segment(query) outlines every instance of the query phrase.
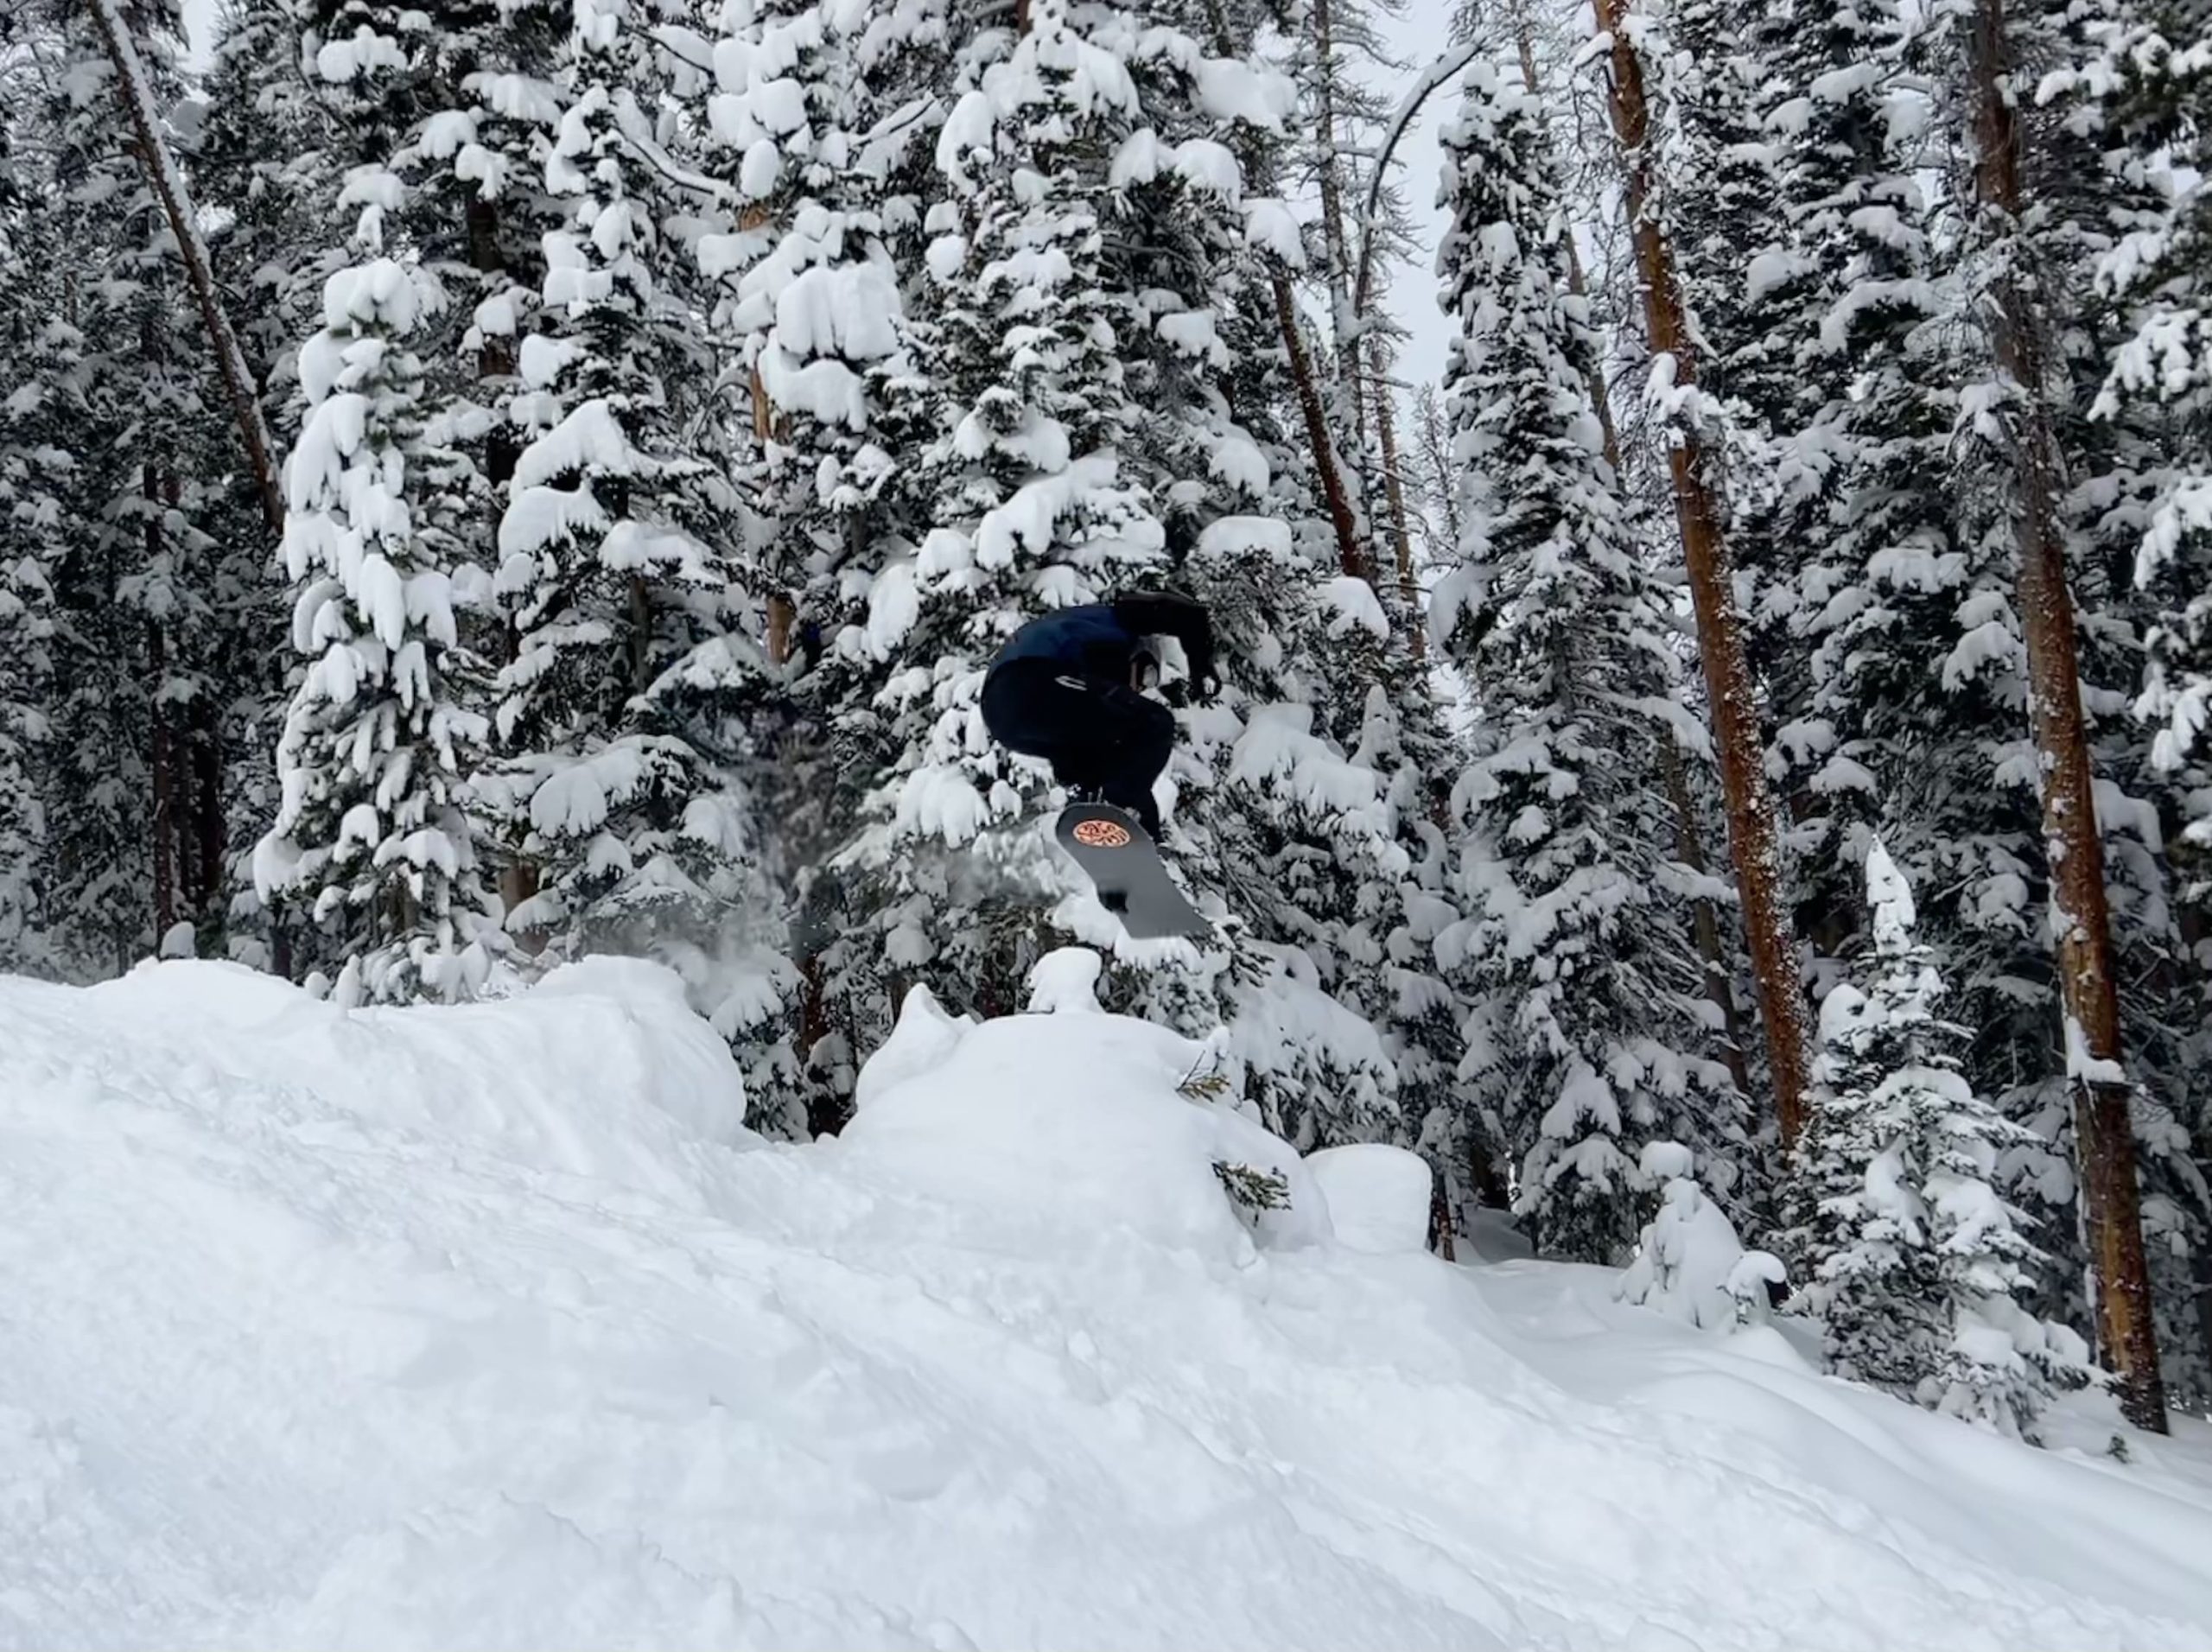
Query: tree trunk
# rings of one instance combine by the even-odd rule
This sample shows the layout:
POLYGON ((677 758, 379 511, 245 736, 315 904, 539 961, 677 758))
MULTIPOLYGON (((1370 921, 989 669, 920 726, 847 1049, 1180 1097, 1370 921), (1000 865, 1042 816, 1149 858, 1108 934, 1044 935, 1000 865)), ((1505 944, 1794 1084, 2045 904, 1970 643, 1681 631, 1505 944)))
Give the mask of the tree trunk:
POLYGON ((1433 388, 1424 385, 1416 397, 1414 439, 1427 473, 1424 480, 1434 487, 1434 506, 1442 515, 1445 538, 1455 550, 1459 543, 1461 528, 1456 491, 1452 485, 1454 469, 1451 455, 1451 444, 1433 388))
POLYGON ((1325 499, 1338 543, 1342 573, 1373 583, 1374 573, 1335 452, 1325 410, 1297 314, 1296 300, 1287 276, 1277 273, 1272 282, 1278 323, 1325 499))
POLYGON ((160 696, 160 685, 168 670, 166 640, 161 623, 150 619, 147 621, 149 661, 154 686, 149 754, 149 780, 151 797, 150 845, 152 855, 152 901, 156 948, 177 919, 175 829, 178 778, 175 739, 167 709, 160 696))
MULTIPOLYGON (((483 276, 505 273, 505 263, 499 244, 498 203, 471 192, 466 204, 464 226, 473 268, 483 276)), ((522 445, 511 422, 495 419, 486 438, 485 476, 491 484, 495 513, 504 508, 504 491, 515 473, 522 445)), ((517 343, 512 336, 486 334, 478 347, 477 374, 480 384, 511 377, 517 372, 517 343)), ((498 521, 493 522, 495 541, 498 521)))
POLYGON ((1315 59, 1315 150, 1319 157, 1318 182, 1332 333, 1336 343, 1335 375, 1340 394, 1349 401, 1354 424, 1356 451, 1365 455, 1367 411, 1360 371, 1365 357, 1347 278, 1350 257, 1343 207, 1343 191, 1335 113, 1336 70, 1332 0, 1312 0, 1310 13, 1315 59))
POLYGON ((1408 649, 1415 659, 1425 658, 1425 635, 1413 594, 1412 556, 1402 486, 1396 467, 1395 435, 1379 343, 1368 336, 1363 291, 1356 294, 1351 279, 1353 256, 1344 212, 1341 147, 1337 134, 1337 67, 1332 0, 1314 0, 1311 13, 1315 55, 1318 179, 1338 394, 1349 405, 1360 477, 1360 501, 1353 506, 1354 532, 1368 521, 1373 497, 1367 473, 1370 416, 1380 444, 1385 496, 1394 533, 1396 579, 1384 583, 1373 551, 1363 550, 1361 559, 1387 616, 1405 632, 1408 649))
POLYGON ((273 534, 282 531, 284 512, 272 442, 240 347, 215 288, 193 207, 160 133, 143 67, 128 30, 111 0, 90 0, 90 10, 107 49, 142 168, 168 221, 229 399, 235 424, 257 484, 266 524, 273 534))
MULTIPOLYGON (((1782 870, 1776 816, 1763 768, 1763 746, 1722 526, 1726 514, 1700 429, 1689 420, 1673 431, 1669 458, 1675 503, 1688 569, 1728 822, 1731 851, 1767 1044, 1783 1143, 1794 1146, 1802 1132, 1807 1113, 1808 1018, 1787 908, 1781 896, 1782 870)), ((1696 365, 1673 252, 1654 208, 1648 105, 1642 70, 1627 25, 1628 0, 1596 0, 1597 27, 1611 36, 1611 113, 1623 152, 1626 198, 1651 353, 1672 358, 1677 387, 1694 388, 1696 365)))
POLYGON ((2124 1414, 2140 1428, 2165 1433, 2165 1407, 2140 1215, 2136 1161, 2112 960, 2107 899, 2081 697, 2074 619, 2057 514, 2063 469, 2050 415, 2045 324, 2031 277, 2019 266, 2021 134, 2012 102, 2003 0, 1976 0, 1972 42, 1974 185, 1978 206, 2005 241, 1987 292, 1997 366, 2012 394, 2013 528, 2018 555, 2016 595, 2029 659, 2031 721, 2041 771, 2044 832, 2050 876, 2068 1064, 2102 1357, 2118 1375, 2124 1414))

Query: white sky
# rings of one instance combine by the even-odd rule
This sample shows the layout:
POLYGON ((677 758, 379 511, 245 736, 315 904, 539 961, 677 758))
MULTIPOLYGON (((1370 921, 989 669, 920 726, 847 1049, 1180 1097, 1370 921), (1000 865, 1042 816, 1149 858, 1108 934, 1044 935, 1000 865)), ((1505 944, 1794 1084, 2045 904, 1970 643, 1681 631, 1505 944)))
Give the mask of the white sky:
MULTIPOLYGON (((1395 171, 1420 240, 1408 263, 1396 269, 1389 302, 1391 314, 1408 334, 1399 357, 1399 375, 1409 386, 1437 378, 1442 370, 1450 328, 1438 302, 1433 257, 1446 220, 1434 206, 1442 162, 1438 132, 1459 100, 1456 79, 1435 90, 1395 152, 1395 171)), ((1405 0, 1405 16, 1389 25, 1394 50, 1408 64, 1408 81, 1440 55, 1447 44, 1451 0, 1405 0)))

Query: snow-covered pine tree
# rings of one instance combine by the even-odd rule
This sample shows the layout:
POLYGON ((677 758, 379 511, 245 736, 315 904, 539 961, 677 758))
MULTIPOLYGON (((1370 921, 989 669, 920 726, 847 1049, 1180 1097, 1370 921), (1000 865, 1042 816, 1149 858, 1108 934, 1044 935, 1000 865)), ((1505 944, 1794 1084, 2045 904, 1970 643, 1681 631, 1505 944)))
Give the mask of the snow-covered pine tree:
POLYGON ((696 281, 690 251, 664 233, 677 163, 662 145, 665 60, 647 14, 624 0, 582 0, 558 72, 563 111, 545 164, 549 193, 569 203, 569 225, 546 236, 543 329, 522 339, 518 361, 537 435, 518 458, 499 531, 497 591, 512 599, 513 658, 498 674, 499 761, 478 778, 474 795, 532 871, 536 893, 507 912, 511 931, 552 940, 557 954, 607 945, 660 955, 689 977, 702 1011, 734 1039, 773 1020, 780 1008, 785 968, 747 926, 760 923, 758 822, 740 777, 715 757, 728 742, 725 696, 734 677, 726 601, 735 512, 728 492, 686 448, 688 423, 705 412, 702 363, 690 340, 696 281))
POLYGON ((1803 926, 1823 959, 1848 949, 1864 889, 1858 867, 1872 810, 1925 754, 1904 755, 1904 735, 1923 731, 1942 651, 1924 626, 1956 600, 1965 561, 1951 550, 1940 472, 1951 413, 1932 346, 1929 208, 1914 170, 1928 159, 1897 137, 1906 69, 1896 7, 1878 0, 1859 7, 1783 6, 1746 27, 1750 77, 1759 82, 1758 156, 1771 183, 1772 208, 1756 219, 1771 238, 1747 250, 1719 355, 1747 439, 1732 480, 1738 543, 1761 581, 1752 609, 1780 766, 1788 772, 1803 926), (1911 721, 1904 730, 1876 727, 1892 706, 1911 721))
POLYGON ((1909 885, 1877 840, 1866 855, 1873 963, 1866 988, 1839 983, 1821 1004, 1824 1090, 1797 1166, 1804 1228, 1797 1238, 1807 1271, 1802 1299, 1824 1324, 1827 1351, 1837 1371, 2006 1433, 2035 1438, 2037 1416, 2055 1388, 2078 1385, 2089 1373, 2088 1348, 2072 1330, 2038 1319, 2022 1305, 2038 1254, 1996 1186, 2000 1156, 2024 1133, 1975 1092, 1960 1068, 1966 1032, 1936 1012, 1943 988, 1928 950, 1912 936, 1915 912, 1909 885))
MULTIPOLYGON (((1441 771, 1436 721, 1388 571, 1395 562, 1386 518, 1375 515, 1355 574, 1328 519, 1309 427, 1286 441, 1298 390, 1281 358, 1283 318, 1276 280, 1305 255, 1283 202, 1265 193, 1288 169, 1298 108, 1294 87, 1262 62, 1256 9, 1236 7, 1187 20, 1173 7, 1143 8, 1130 65, 1150 137, 1130 139, 1104 269, 1113 289, 1137 293, 1145 316, 1120 342, 1135 402, 1168 415, 1141 420, 1122 438, 1121 458, 1160 505, 1173 577, 1210 603, 1224 640, 1223 700, 1187 717, 1192 753, 1176 765, 1180 863, 1223 895, 1244 927, 1236 963, 1173 983, 1133 980, 1138 1004, 1160 1017, 1225 1020, 1247 1064, 1248 1088, 1286 1132, 1311 1146, 1392 1136, 1411 1146, 1448 1087, 1458 1052, 1455 1019, 1430 956, 1446 856, 1430 814, 1432 778, 1441 771)), ((1345 335, 1336 355, 1347 388, 1362 389, 1355 340, 1345 335)), ((1323 237, 1322 257, 1306 264, 1325 283, 1350 236, 1323 237)), ((1358 458, 1357 417, 1332 431, 1337 460, 1358 458)), ((1369 418, 1379 458, 1382 422, 1369 418)))
POLYGON ((965 850, 988 827, 1009 825, 1040 811, 1050 784, 1036 766, 999 752, 984 735, 976 703, 984 669, 1002 639, 1039 609, 1098 599, 1162 566, 1165 535, 1149 496, 1125 480, 1117 445, 1140 420, 1116 340, 1138 321, 1135 294, 1109 287, 1102 268, 1111 175, 1132 133, 1149 141, 1126 56, 1135 41, 1088 32, 1120 20, 1114 10, 1033 0, 1018 36, 985 29, 969 43, 963 85, 938 140, 945 196, 929 213, 931 332, 915 365, 946 401, 947 422, 912 458, 907 483, 927 536, 905 551, 889 541, 868 574, 866 615, 836 639, 839 653, 873 665, 871 758, 876 829, 855 865, 875 886, 867 926, 880 952, 852 966, 872 973, 932 968, 944 997, 983 1008, 1013 1008, 1036 949, 1037 899, 971 882, 965 850))
MULTIPOLYGON (((64 554, 76 461, 59 442, 76 425, 67 357, 75 350, 76 335, 49 311, 56 287, 21 236, 26 224, 37 221, 32 206, 38 181, 30 165, 14 165, 6 124, 0 120, 0 969, 45 975, 56 968, 43 906, 48 850, 44 826, 47 711, 60 696, 53 654, 53 571, 64 554)), ((0 98, 16 89, 12 78, 0 72, 0 98)))
MULTIPOLYGON (((166 219, 137 156, 108 45, 80 0, 48 0, 23 20, 46 56, 37 120, 42 186, 21 227, 41 258, 36 278, 47 320, 38 365, 62 375, 29 392, 44 397, 54 446, 73 455, 51 575, 54 695, 46 711, 47 919, 58 965, 73 975, 110 974, 147 955, 172 924, 202 916, 211 898, 198 845, 210 753, 212 629, 204 623, 211 499, 223 485, 205 476, 218 396, 166 219)), ((131 7, 127 22, 157 124, 179 106, 181 25, 173 5, 131 7)))
POLYGON ((1453 215, 1438 257, 1446 304, 1462 328, 1446 389, 1458 458, 1467 472, 1459 561, 1434 594, 1435 634, 1483 685, 1476 756, 1454 792, 1467 826, 1460 872, 1471 915, 1445 938, 1476 994, 1466 1067, 1522 1163, 1520 1198, 1545 1249, 1600 1260, 1627 1250, 1649 1215, 1641 1149, 1652 1140, 1685 1143, 1725 1190, 1740 1106, 1723 1066, 1700 1053, 1700 972, 1658 874, 1661 829, 1648 804, 1656 729, 1637 702, 1660 645, 1652 591, 1622 532, 1618 495, 1590 397, 1592 338, 1584 306, 1568 289, 1555 172, 1536 104, 1517 72, 1479 57, 1468 69, 1459 118, 1446 130, 1445 199, 1453 215))
MULTIPOLYGON (((2203 597, 2212 570, 2212 470, 2202 461, 2212 420, 2212 203, 2202 182, 2212 150, 2212 42, 2170 7, 2089 11, 2072 63, 2044 78, 2037 96, 2090 132, 2137 205, 2098 256, 2094 299, 2110 365, 2088 416, 2107 442, 2128 445, 2136 480, 2117 494, 2103 524, 2105 588, 2087 598, 2113 610, 2120 639, 2141 639, 2145 664, 2133 708, 2141 734, 2131 740, 2123 719, 2106 719, 2099 772, 2129 772, 2124 788, 2156 801, 2171 868, 2176 932, 2149 969, 2132 968, 2123 1007, 2146 1073, 2147 1104, 2137 1109, 2136 1131, 2145 1153, 2145 1215, 2164 1371, 2180 1404, 2201 1404, 2212 1389, 2212 1246, 2206 1235, 2204 1168, 2212 1160, 2212 1096, 2205 1082, 2212 899, 2212 751, 2203 737, 2212 656, 2212 606, 2203 597)), ((2106 823, 2107 846, 2125 863, 2132 846, 2106 823)))
MULTIPOLYGON (((546 277, 544 237, 562 228, 568 206, 549 188, 549 159, 565 98, 556 79, 559 53, 572 34, 573 8, 561 0, 499 0, 499 3, 460 5, 408 18, 415 45, 406 68, 410 119, 395 135, 395 164, 415 187, 408 232, 442 302, 423 340, 431 435, 454 460, 425 480, 437 515, 486 568, 498 565, 493 543, 511 496, 517 455, 541 423, 536 395, 518 373, 519 341, 532 330, 546 277)), ((340 0, 330 32, 341 42, 353 0, 340 0)), ((512 656, 511 635, 491 651, 503 663, 512 656)), ((356 110, 348 120, 388 118, 356 110)), ((503 878, 511 900, 524 893, 503 878)))
MULTIPOLYGON (((345 263, 345 223, 336 206, 338 181, 330 170, 332 109, 300 53, 300 16, 289 0, 233 0, 215 16, 212 60, 200 85, 196 117, 179 149, 207 225, 210 260, 279 457, 296 436, 302 412, 296 363, 300 342, 318 323, 323 280, 345 263)), ((196 842, 215 899, 201 917, 201 948, 263 967, 292 967, 288 944, 254 888, 252 848, 277 808, 274 758, 295 677, 286 637, 289 603, 275 543, 251 475, 220 452, 209 454, 211 472, 232 471, 232 485, 211 502, 211 550, 205 577, 211 736, 201 747, 202 817, 196 842)))
MULTIPOLYGON (((494 944, 479 876, 474 834, 461 792, 488 731, 475 699, 479 665, 461 646, 454 610, 458 565, 452 538, 419 514, 423 478, 447 461, 425 438, 422 364, 407 345, 426 308, 423 276, 394 257, 408 202, 405 182, 378 161, 365 159, 346 169, 339 206, 356 212, 355 264, 326 281, 321 328, 302 346, 298 372, 308 410, 286 467, 285 563, 296 591, 291 639, 307 664, 285 723, 277 760, 281 799, 274 824, 256 850, 255 875, 263 894, 295 899, 331 935, 341 999, 402 1001, 423 994, 461 996, 486 978, 494 944)), ((356 112, 392 108, 375 95, 410 72, 418 14, 347 12, 355 32, 323 43, 314 60, 324 81, 359 94, 356 112)), ((393 152, 393 131, 373 118, 358 118, 348 131, 359 156, 393 152)))
POLYGON ((876 700, 884 664, 866 649, 824 649, 823 641, 864 620, 873 575, 908 558, 925 532, 905 468, 938 433, 940 399, 912 365, 907 304, 921 283, 922 198, 938 193, 929 118, 944 64, 944 20, 933 5, 911 4, 867 11, 791 0, 726 10, 704 124, 713 140, 702 162, 728 190, 721 219, 697 242, 704 271, 721 283, 715 331, 734 347, 732 393, 741 436, 732 467, 748 513, 734 622, 732 664, 749 670, 741 695, 785 900, 797 908, 790 932, 800 978, 791 1044, 760 1051, 747 1090, 761 1127, 801 1136, 837 1128, 853 1078, 853 1016, 865 1016, 869 1042, 888 1024, 875 1002, 877 944, 863 931, 873 899, 831 865, 887 759, 876 700))

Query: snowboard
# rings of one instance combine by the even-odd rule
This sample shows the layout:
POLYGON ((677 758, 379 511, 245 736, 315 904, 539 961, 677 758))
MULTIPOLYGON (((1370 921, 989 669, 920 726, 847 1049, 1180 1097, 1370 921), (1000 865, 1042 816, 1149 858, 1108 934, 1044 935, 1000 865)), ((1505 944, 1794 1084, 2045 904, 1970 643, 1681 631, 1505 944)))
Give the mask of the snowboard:
POLYGON ((1103 904, 1119 918, 1130 938, 1145 939, 1205 933, 1209 926, 1170 879, 1156 845, 1133 816, 1103 803, 1077 803, 1067 807, 1058 818, 1055 830, 1058 842, 1090 879, 1103 904))

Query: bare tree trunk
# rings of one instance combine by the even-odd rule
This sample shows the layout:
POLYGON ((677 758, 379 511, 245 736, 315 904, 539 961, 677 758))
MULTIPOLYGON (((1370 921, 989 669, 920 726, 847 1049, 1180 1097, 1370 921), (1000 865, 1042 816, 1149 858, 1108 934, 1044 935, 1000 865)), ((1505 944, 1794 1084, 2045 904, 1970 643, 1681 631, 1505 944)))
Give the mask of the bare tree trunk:
MULTIPOLYGON (((1359 523, 1345 486, 1330 430, 1326 413, 1299 320, 1296 298, 1287 274, 1278 270, 1270 277, 1277 322, 1308 437, 1310 448, 1338 547, 1340 568, 1347 575, 1373 582, 1372 562, 1361 542, 1359 523)), ((1236 54, 1220 0, 1208 0, 1207 13, 1218 52, 1226 58, 1236 54)), ((1246 187, 1256 190, 1266 186, 1249 148, 1239 157, 1246 168, 1246 187)))
POLYGON ((143 68, 128 30, 111 0, 90 0, 89 9, 104 41, 118 83, 118 93, 133 130, 139 163, 168 221, 231 403, 234 421, 258 490, 265 522, 272 533, 282 531, 284 515, 273 445, 238 340, 215 288, 194 210, 159 130, 156 114, 150 104, 143 68))
POLYGON ((1372 505, 1372 494, 1365 481, 1370 416, 1380 447, 1385 497, 1394 537, 1396 579, 1383 584, 1372 551, 1363 550, 1361 558, 1387 613, 1405 630, 1408 650, 1415 659, 1425 658, 1425 635, 1414 597, 1412 553, 1402 480, 1398 474, 1395 435, 1381 343, 1367 334, 1363 291, 1356 294, 1351 276, 1354 256, 1347 228, 1337 113, 1338 70, 1332 0, 1313 0, 1311 14, 1316 60, 1316 147, 1320 156, 1318 179, 1338 380, 1342 396, 1349 402, 1366 505, 1372 505))
MULTIPOLYGON (((1675 431, 1669 455, 1674 497, 1687 563, 1728 822, 1731 851, 1774 1080, 1778 1118, 1785 1146, 1798 1141, 1807 1115, 1808 1018, 1787 908, 1781 896, 1781 865, 1776 816, 1764 772, 1756 701, 1744 646, 1722 524, 1725 512, 1700 432, 1689 424, 1675 431)), ((1596 0, 1597 28, 1611 36, 1611 113, 1623 151, 1628 207, 1652 354, 1672 357, 1677 386, 1694 387, 1696 368, 1674 255, 1653 207, 1649 109, 1642 69, 1627 24, 1628 0, 1596 0)))
MULTIPOLYGON (((2016 488, 2012 507, 2018 558, 2016 592, 2029 661, 2031 719, 2041 771, 2044 832, 2050 871, 2069 1069, 2102 1356, 2119 1376, 2124 1413, 2140 1428, 2165 1433, 2165 1402, 2158 1362, 2112 956, 2107 899, 2081 697, 2074 617, 2056 512, 2063 467, 2050 417, 2045 322, 2028 272, 2001 257, 1988 293, 1997 365, 2017 396, 2012 433, 2016 488)), ((1972 42, 1974 185, 1979 206, 2015 237, 2022 210, 2021 135, 2013 105, 2003 0, 1976 0, 1972 42)))
POLYGON ((778 593, 768 599, 766 618, 766 648, 770 663, 779 667, 786 664, 791 655, 792 633, 797 614, 796 604, 788 594, 778 593))
POLYGON ((1319 157, 1317 178, 1330 303, 1336 381, 1352 413, 1356 451, 1364 459, 1367 449, 1368 411, 1363 372, 1368 364, 1361 315, 1356 311, 1348 279, 1351 256, 1343 204, 1344 194, 1336 116, 1337 70, 1332 0, 1313 0, 1310 11, 1315 60, 1315 149, 1319 157))
MULTIPOLYGON (((150 846, 152 850, 153 907, 156 947, 177 919, 175 835, 177 776, 174 734, 166 709, 158 697, 158 685, 152 709, 149 770, 152 807, 150 846)), ((147 629, 151 673, 157 686, 168 670, 166 640, 160 622, 148 620, 147 629)))
MULTIPOLYGON (((484 200, 472 191, 465 206, 465 228, 473 269, 486 276, 505 273, 505 263, 499 245, 498 202, 484 200)), ((495 420, 486 439, 485 475, 491 485, 495 512, 503 507, 503 492, 515 473, 521 445, 511 423, 495 420)), ((484 334, 478 353, 477 371, 480 383, 512 377, 517 371, 516 342, 510 335, 484 334)))
POLYGON ((1277 319, 1325 499, 1338 543, 1342 573, 1373 583, 1374 572, 1336 456, 1325 407, 1299 321, 1295 298, 1287 276, 1278 274, 1272 279, 1277 319))

